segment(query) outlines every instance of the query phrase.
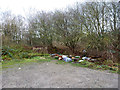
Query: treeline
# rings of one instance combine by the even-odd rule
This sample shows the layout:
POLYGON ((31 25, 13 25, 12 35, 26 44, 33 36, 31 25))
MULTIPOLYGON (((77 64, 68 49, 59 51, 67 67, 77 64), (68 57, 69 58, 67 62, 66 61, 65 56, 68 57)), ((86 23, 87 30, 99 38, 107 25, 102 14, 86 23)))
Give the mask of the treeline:
POLYGON ((114 2, 94 2, 90 3, 84 3, 83 4, 77 3, 72 7, 65 8, 67 9, 63 11, 57 10, 53 12, 37 11, 30 11, 35 13, 30 14, 26 17, 20 16, 16 16, 12 14, 9 12, 2 12, 1 14, 1 18, 0 27, 2 31, 2 40, 3 46, 21 45, 36 46, 46 46, 51 50, 58 52, 58 51, 53 49, 63 50, 63 53, 68 54, 81 54, 83 49, 87 51, 87 55, 90 55, 102 57, 106 59, 110 59, 115 61, 119 58, 120 50, 119 45, 120 41, 118 37, 120 36, 120 29, 119 25, 120 25, 119 21, 120 9, 120 3, 114 2))

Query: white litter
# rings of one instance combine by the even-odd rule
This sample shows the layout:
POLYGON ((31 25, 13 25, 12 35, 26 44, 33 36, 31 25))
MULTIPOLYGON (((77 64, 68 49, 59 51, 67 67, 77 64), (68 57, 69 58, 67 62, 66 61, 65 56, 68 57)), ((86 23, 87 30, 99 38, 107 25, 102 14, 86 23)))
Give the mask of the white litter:
POLYGON ((90 60, 92 58, 87 58, 87 60, 90 60))
POLYGON ((82 57, 83 60, 87 59, 87 57, 82 57))
POLYGON ((17 68, 20 70, 22 68, 17 68))
POLYGON ((80 60, 77 62, 81 62, 85 60, 80 60))
POLYGON ((91 61, 95 61, 97 59, 91 59, 91 61))
POLYGON ((62 58, 67 58, 67 56, 66 55, 62 55, 62 58))

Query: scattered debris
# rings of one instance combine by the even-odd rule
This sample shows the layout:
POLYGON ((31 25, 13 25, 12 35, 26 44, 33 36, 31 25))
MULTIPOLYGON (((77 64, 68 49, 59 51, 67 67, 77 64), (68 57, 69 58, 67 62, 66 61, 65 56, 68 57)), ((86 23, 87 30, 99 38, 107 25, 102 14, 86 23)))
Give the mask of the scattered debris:
POLYGON ((98 61, 96 59, 92 59, 89 61, 93 62, 98 61))
POLYGON ((66 55, 62 55, 62 58, 67 58, 67 56, 66 55))
POLYGON ((72 55, 69 55, 69 58, 72 58, 72 55))
POLYGON ((82 57, 82 60, 91 60, 91 58, 89 57, 82 57))
POLYGON ((75 56, 75 58, 80 58, 80 56, 75 56))
POLYGON ((62 57, 65 62, 69 62, 73 60, 65 55, 62 55, 62 57))
POLYGON ((72 57, 73 60, 75 57, 72 57))
POLYGON ((79 58, 74 58, 74 60, 73 58, 74 62, 78 62, 79 58))
POLYGON ((83 62, 85 60, 80 60, 77 62, 83 62))
POLYGON ((57 59, 62 60, 63 59, 62 56, 58 56, 60 57, 57 59))
POLYGON ((92 59, 88 57, 87 60, 91 60, 92 59))
POLYGON ((65 62, 69 62, 73 60, 70 58, 65 58, 65 62))
POLYGON ((82 60, 85 60, 89 57, 82 57, 82 60))
POLYGON ((51 54, 51 57, 54 57, 55 59, 62 60, 66 62, 71 62, 72 60, 76 63, 77 62, 81 62, 85 60, 89 61, 90 62, 94 62, 98 60, 96 59, 94 59, 90 57, 85 57, 87 56, 83 57, 79 56, 65 55, 63 55, 59 54, 61 55, 57 54, 51 54))
POLYGON ((18 69, 20 70, 22 68, 19 67, 18 69))

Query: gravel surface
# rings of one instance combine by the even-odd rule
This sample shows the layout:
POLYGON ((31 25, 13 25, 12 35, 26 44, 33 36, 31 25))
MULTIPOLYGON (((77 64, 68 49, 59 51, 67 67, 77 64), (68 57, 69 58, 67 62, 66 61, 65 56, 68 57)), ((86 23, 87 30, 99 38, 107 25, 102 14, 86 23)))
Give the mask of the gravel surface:
POLYGON ((58 64, 54 63, 57 61, 50 61, 52 62, 38 63, 33 63, 28 65, 24 65, 20 67, 19 66, 19 65, 12 68, 4 69, 2 72, 2 88, 118 88, 118 74, 110 73, 106 72, 108 71, 103 71, 88 69, 89 68, 76 67, 69 64, 61 65, 63 64, 58 64))

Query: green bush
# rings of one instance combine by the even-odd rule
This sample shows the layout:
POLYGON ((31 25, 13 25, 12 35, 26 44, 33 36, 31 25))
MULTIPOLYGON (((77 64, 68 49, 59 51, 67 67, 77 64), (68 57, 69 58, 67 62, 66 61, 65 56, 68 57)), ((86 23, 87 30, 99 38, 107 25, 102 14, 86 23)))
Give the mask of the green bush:
POLYGON ((5 60, 18 59, 25 58, 29 58, 28 52, 23 51, 23 49, 22 48, 18 48, 17 50, 17 48, 13 48, 5 46, 2 48, 2 59, 5 60))
POLYGON ((101 67, 105 70, 107 70, 111 68, 107 65, 101 65, 101 67))
POLYGON ((19 53, 19 57, 22 58, 29 58, 29 54, 26 52, 21 52, 23 53, 19 53))
POLYGON ((97 64, 96 69, 103 69, 102 66, 98 65, 97 64))
POLYGON ((2 56, 2 60, 11 60, 11 58, 9 56, 5 55, 6 56, 2 56))
POLYGON ((110 70, 117 71, 118 71, 118 67, 110 67, 110 70))
POLYGON ((12 59, 15 52, 14 53, 15 50, 8 47, 3 47, 2 52, 2 59, 5 60, 11 60, 12 59))

